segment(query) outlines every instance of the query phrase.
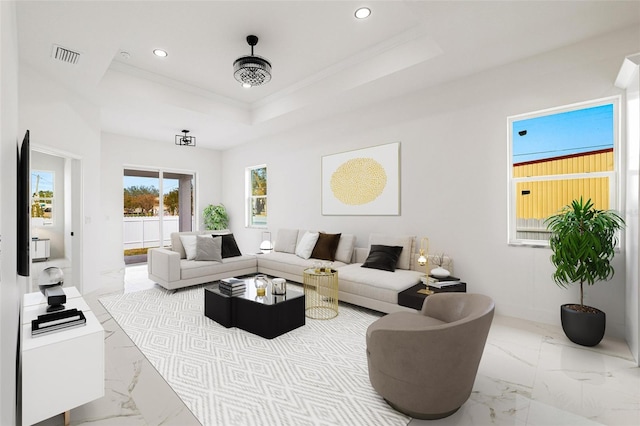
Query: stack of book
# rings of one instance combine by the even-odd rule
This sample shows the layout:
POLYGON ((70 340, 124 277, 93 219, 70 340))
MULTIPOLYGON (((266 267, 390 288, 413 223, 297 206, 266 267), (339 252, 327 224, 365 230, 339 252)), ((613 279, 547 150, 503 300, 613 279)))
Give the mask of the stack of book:
POLYGON ((454 285, 460 284, 461 282, 460 278, 455 277, 451 276, 438 278, 430 275, 428 278, 428 286, 436 288, 442 288, 454 285))
POLYGON ((229 296, 236 296, 244 294, 246 286, 245 281, 240 279, 235 278, 231 278, 223 279, 220 282, 219 287, 220 293, 229 296))
POLYGON ((67 310, 40 315, 34 320, 32 320, 32 336, 42 335, 48 333, 85 325, 86 323, 86 318, 83 313, 83 312, 77 309, 69 309, 67 310))

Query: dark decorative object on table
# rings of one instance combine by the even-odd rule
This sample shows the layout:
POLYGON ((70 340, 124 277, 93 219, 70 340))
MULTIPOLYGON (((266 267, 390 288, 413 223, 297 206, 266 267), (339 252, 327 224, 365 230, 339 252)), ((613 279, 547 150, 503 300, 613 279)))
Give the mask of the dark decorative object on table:
POLYGON ((57 267, 47 267, 40 273, 38 281, 39 288, 42 293, 47 299, 48 306, 47 313, 64 309, 64 303, 66 303, 66 295, 62 287, 64 280, 64 276, 62 270, 57 267))
POLYGON ((585 346, 595 346, 603 339, 606 325, 606 314, 598 309, 584 304, 584 284, 592 285, 597 281, 610 280, 614 274, 614 269, 611 265, 618 239, 618 231, 624 228, 625 221, 613 210, 597 210, 589 198, 585 203, 581 197, 563 208, 561 212, 548 218, 545 222, 551 234, 550 245, 552 252, 551 261, 556 268, 553 278, 557 285, 565 288, 574 283, 580 283, 580 304, 566 304, 561 306, 561 322, 566 336, 575 343, 585 346))

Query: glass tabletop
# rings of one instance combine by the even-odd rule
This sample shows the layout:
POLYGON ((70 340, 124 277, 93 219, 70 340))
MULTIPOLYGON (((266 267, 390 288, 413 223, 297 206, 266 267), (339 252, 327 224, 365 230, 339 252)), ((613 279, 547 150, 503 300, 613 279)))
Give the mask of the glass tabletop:
POLYGON ((246 277, 242 278, 245 284, 244 292, 237 295, 231 296, 221 291, 219 287, 220 281, 215 283, 206 289, 226 297, 235 297, 266 305, 273 305, 304 296, 302 289, 292 288, 292 284, 288 282, 287 287, 286 294, 278 295, 272 294, 272 289, 271 285, 268 287, 264 296, 258 296, 256 288, 254 284, 254 277, 246 277))

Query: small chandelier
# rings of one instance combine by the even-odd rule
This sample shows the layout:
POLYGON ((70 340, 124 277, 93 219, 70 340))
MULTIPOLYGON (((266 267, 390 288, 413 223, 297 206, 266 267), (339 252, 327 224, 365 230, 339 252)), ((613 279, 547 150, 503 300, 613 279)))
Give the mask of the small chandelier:
POLYGON ((188 136, 189 130, 182 130, 183 135, 176 135, 175 138, 175 143, 176 145, 187 146, 196 146, 196 137, 192 136, 188 136))
POLYGON ((238 58, 234 63, 234 78, 245 87, 259 86, 268 82, 271 80, 271 65, 269 61, 259 56, 254 56, 253 48, 258 42, 258 37, 254 35, 247 36, 247 41, 251 48, 251 55, 238 58))

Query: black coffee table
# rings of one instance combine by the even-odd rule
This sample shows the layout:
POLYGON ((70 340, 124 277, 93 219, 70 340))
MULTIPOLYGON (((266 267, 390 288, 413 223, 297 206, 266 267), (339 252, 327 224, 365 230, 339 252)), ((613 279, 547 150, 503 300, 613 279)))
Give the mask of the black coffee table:
POLYGON ((305 298, 303 292, 288 288, 286 295, 273 295, 268 288, 266 295, 262 297, 257 296, 255 287, 252 278, 245 279, 246 287, 244 294, 231 297, 220 292, 218 284, 204 289, 204 315, 227 328, 236 327, 267 339, 271 339, 305 325, 305 298))

